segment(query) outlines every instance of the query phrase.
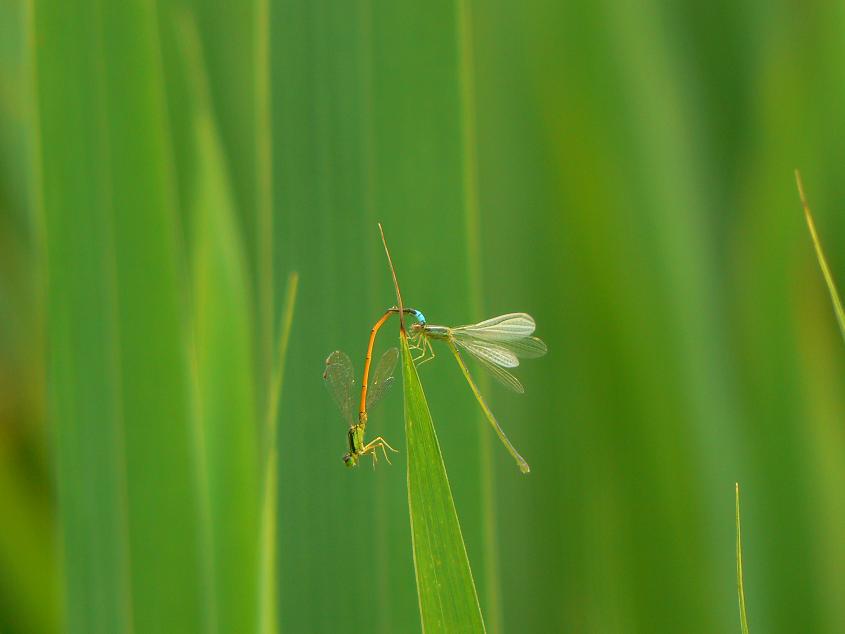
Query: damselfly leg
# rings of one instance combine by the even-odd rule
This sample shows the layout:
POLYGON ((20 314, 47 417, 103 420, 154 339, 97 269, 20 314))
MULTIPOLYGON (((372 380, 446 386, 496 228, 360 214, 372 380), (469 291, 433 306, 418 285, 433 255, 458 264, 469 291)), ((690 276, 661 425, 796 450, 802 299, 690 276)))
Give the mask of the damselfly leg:
POLYGON ((380 447, 383 452, 384 457, 388 464, 392 464, 387 453, 387 449, 395 453, 399 453, 382 437, 378 436, 368 443, 362 450, 362 455, 371 454, 373 458, 373 464, 374 468, 378 459, 377 456, 377 451, 380 447))
POLYGON ((436 355, 432 346, 429 338, 423 335, 422 330, 417 336, 418 345, 417 343, 416 349, 420 350, 420 354, 412 359, 417 367, 434 359, 436 355))

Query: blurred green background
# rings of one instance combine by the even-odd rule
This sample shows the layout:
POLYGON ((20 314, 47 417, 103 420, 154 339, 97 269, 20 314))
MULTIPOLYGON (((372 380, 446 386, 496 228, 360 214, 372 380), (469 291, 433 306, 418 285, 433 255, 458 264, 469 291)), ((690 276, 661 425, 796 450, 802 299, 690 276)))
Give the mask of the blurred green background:
MULTIPOLYGON (((751 632, 845 632, 845 354, 802 217, 791 170, 800 166, 835 277, 845 279, 843 203, 845 196, 845 5, 826 2, 501 1, 263 0, 228 4, 186 0, 0 0, 0 632, 249 632, 257 628, 261 473, 269 437, 264 422, 287 275, 299 272, 299 290, 277 421, 279 443, 276 604, 281 632, 419 632, 407 505, 399 389, 371 417, 370 428, 402 450, 392 465, 344 470, 345 426, 321 383, 324 358, 335 348, 348 351, 360 370, 370 326, 395 299, 375 224, 384 223, 406 303, 422 309, 433 323, 459 324, 514 310, 532 313, 551 352, 519 369, 527 394, 514 397, 490 382, 484 386, 500 421, 533 470, 522 477, 484 421, 448 352, 420 369, 445 460, 489 632, 739 632, 735 579, 733 485, 742 483, 746 584, 751 632)), ((395 323, 380 337, 379 350, 392 343, 395 323)))

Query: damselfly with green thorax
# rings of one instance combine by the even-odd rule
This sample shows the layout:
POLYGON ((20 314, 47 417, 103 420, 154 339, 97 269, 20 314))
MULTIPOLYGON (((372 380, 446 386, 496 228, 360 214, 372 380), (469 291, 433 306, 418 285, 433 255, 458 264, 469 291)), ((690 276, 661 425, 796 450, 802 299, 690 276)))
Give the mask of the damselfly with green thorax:
POLYGON ((430 341, 442 340, 449 346, 486 417, 523 473, 530 472, 529 466, 509 441, 481 394, 460 354, 459 348, 471 354, 501 383, 515 392, 524 393, 522 383, 508 370, 519 365, 519 358, 538 358, 547 352, 547 346, 542 340, 534 336, 535 320, 527 313, 511 313, 489 319, 476 324, 455 327, 427 324, 421 314, 415 315, 420 322, 411 326, 412 347, 420 352, 415 361, 418 366, 436 357, 430 341))
MULTIPOLYGON (((392 314, 399 313, 400 309, 394 306, 387 309, 371 330, 366 354, 362 380, 357 422, 354 416, 355 375, 349 357, 341 351, 335 351, 326 359, 326 368, 323 375, 326 385, 349 425, 348 438, 350 450, 344 457, 344 461, 347 466, 356 466, 361 455, 372 454, 375 464, 376 458, 375 449, 381 447, 388 461, 386 449, 396 452, 382 437, 378 437, 365 445, 364 441, 369 409, 380 399, 395 380, 393 374, 398 358, 398 348, 392 348, 384 353, 374 373, 374 378, 371 387, 369 380, 373 349, 377 332, 392 314)), ((416 317, 418 321, 424 321, 423 314, 415 309, 403 308, 402 312, 416 317)))
POLYGON ((341 351, 332 352, 327 359, 323 379, 349 427, 347 435, 349 450, 343 457, 344 463, 349 467, 356 466, 363 455, 372 455, 374 465, 377 460, 377 449, 381 448, 388 462, 387 450, 396 451, 380 436, 365 444, 365 435, 367 419, 366 411, 372 408, 382 397, 395 381, 393 375, 399 355, 398 349, 394 347, 384 352, 374 372, 371 385, 365 396, 365 402, 356 421, 356 382, 352 363, 347 355, 341 351))

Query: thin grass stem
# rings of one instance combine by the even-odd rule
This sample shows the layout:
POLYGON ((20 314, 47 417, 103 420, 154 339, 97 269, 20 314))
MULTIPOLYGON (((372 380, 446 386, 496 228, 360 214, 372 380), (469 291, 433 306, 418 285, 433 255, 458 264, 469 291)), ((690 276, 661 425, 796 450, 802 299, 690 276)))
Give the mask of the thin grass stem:
POLYGON ((824 279, 829 291, 837 320, 843 340, 845 340, 845 313, 834 281, 817 232, 812 214, 806 197, 802 178, 799 171, 796 168, 795 173, 796 182, 805 217, 824 279))
POLYGON ((278 584, 277 573, 277 552, 276 543, 278 519, 277 506, 278 474, 277 420, 279 403, 284 379, 284 371, 293 320, 298 287, 298 274, 292 271, 288 278, 286 293, 278 331, 279 336, 266 412, 264 437, 267 441, 263 467, 262 496, 260 514, 259 580, 258 633, 263 634, 276 634, 278 630, 277 595, 278 584))
POLYGON ((744 587, 741 537, 740 514, 739 484, 736 483, 735 493, 736 497, 736 555, 737 577, 737 585, 741 628, 742 634, 749 634, 744 587))

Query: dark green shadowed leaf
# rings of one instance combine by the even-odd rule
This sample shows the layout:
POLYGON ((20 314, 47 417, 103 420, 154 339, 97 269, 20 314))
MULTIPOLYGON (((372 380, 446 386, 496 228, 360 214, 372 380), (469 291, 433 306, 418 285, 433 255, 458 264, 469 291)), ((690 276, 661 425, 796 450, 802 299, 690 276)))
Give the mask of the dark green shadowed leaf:
POLYGON ((427 634, 458 632, 484 632, 485 630, 472 574, 439 445, 428 406, 406 339, 403 333, 401 340, 408 470, 408 496, 416 577, 422 628, 427 634))

